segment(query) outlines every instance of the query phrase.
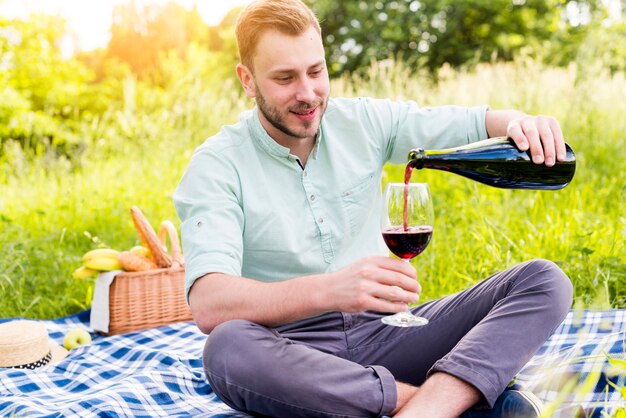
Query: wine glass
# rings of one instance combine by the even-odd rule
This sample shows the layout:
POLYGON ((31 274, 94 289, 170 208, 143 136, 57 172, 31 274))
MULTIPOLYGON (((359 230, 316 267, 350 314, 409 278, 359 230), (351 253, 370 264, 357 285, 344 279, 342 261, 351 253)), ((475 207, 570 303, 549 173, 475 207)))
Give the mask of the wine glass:
MULTIPOLYGON (((434 222, 434 214, 432 202, 427 183, 389 183, 386 187, 384 197, 385 205, 382 215, 381 227, 383 238, 390 251, 402 260, 408 263, 415 257, 424 251, 430 241, 433 232, 434 222)), ((428 323, 428 319, 414 315, 407 307, 407 312, 402 312, 381 318, 384 324, 402 327, 420 326, 428 323)))

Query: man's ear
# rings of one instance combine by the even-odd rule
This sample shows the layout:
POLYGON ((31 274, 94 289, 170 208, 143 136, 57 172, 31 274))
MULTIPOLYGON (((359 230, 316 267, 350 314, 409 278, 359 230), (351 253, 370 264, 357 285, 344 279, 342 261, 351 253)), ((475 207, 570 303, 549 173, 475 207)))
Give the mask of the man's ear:
POLYGON ((252 73, 249 68, 242 64, 237 64, 236 68, 236 72, 239 79, 246 94, 250 98, 256 98, 256 90, 252 73))

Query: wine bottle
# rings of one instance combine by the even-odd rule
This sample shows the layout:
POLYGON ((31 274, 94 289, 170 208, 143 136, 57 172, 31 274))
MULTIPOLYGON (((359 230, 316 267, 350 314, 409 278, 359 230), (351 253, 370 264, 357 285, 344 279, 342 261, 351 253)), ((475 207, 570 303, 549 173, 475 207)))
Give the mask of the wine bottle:
POLYGON ((558 190, 569 184, 575 173, 576 162, 574 153, 570 146, 566 144, 566 158, 562 161, 557 161, 554 166, 549 167, 544 164, 533 164, 529 151, 520 151, 511 139, 504 137, 497 137, 454 148, 437 150, 425 150, 420 148, 411 150, 408 156, 410 167, 419 169, 424 168, 443 170, 454 173, 494 187, 516 189, 558 190))

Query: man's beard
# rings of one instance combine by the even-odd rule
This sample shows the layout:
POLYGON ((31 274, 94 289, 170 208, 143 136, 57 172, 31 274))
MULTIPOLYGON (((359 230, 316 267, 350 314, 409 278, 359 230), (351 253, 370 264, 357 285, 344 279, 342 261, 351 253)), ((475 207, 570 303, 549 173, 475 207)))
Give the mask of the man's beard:
MULTIPOLYGON (((316 136, 319 131, 319 125, 317 130, 313 135, 306 133, 299 133, 287 127, 280 112, 277 108, 268 105, 258 88, 255 89, 257 107, 271 125, 281 132, 292 137, 302 139, 308 138, 312 136, 316 136)), ((289 111, 304 111, 313 109, 317 106, 322 115, 326 105, 326 99, 322 99, 319 103, 307 104, 304 103, 296 107, 291 107, 289 111)), ((303 124, 304 129, 307 130, 316 122, 317 119, 309 121, 304 121, 303 124)))

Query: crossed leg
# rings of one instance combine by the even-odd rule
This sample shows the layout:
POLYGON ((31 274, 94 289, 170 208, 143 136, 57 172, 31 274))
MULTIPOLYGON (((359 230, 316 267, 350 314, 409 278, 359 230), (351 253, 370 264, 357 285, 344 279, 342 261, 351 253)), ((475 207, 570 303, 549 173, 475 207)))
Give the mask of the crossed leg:
POLYGON ((415 410, 425 415, 426 408, 433 408, 434 413, 423 416, 457 416, 480 398, 491 405, 517 371, 525 364, 565 316, 571 304, 572 285, 554 263, 543 260, 533 260, 497 274, 462 292, 419 306, 413 310, 431 320, 427 326, 407 329, 389 327, 380 323, 381 314, 372 313, 352 314, 332 313, 275 328, 268 328, 246 321, 230 321, 217 327, 207 340, 204 356, 205 371, 212 386, 221 399, 233 408, 267 416, 341 417, 345 416, 366 417, 393 414, 417 417, 415 410), (442 387, 455 390, 453 398, 463 400, 455 405, 441 402, 436 394, 446 394, 446 400, 452 399, 442 387))

